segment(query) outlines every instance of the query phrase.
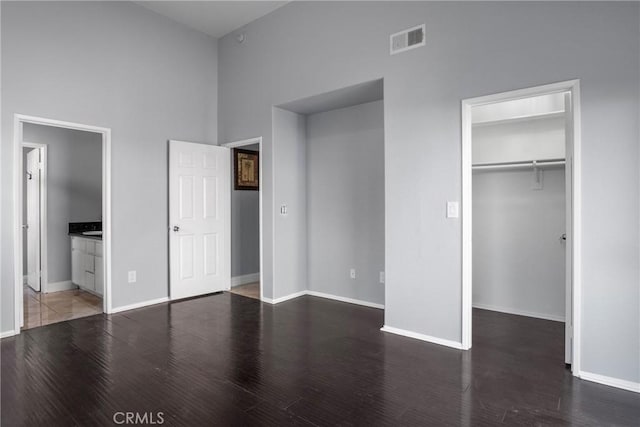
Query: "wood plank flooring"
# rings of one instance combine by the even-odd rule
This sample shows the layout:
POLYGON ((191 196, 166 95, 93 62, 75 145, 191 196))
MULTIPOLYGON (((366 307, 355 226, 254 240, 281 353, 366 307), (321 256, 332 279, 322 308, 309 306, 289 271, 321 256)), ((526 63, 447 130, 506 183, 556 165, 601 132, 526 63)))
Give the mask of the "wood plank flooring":
POLYGON ((381 332, 383 311, 309 296, 305 296, 273 306, 238 295, 226 293, 111 315, 98 315, 32 329, 1 341, 1 421, 3 426, 40 425, 112 425, 116 412, 161 413, 165 425, 196 426, 303 425, 333 426, 338 425, 449 425, 454 426, 511 425, 638 425, 640 420, 640 395, 576 379, 563 367, 563 327, 560 323, 478 310, 474 312, 474 350, 465 352, 381 332))

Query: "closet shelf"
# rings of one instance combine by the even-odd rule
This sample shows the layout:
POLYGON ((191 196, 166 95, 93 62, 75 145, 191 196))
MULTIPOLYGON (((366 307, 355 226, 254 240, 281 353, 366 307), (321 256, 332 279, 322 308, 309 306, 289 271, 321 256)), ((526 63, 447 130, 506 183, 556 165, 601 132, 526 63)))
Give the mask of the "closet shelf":
POLYGON ((565 159, 552 159, 548 160, 533 161, 519 162, 510 162, 496 163, 478 164, 472 165, 472 170, 483 170, 506 169, 516 169, 539 168, 551 166, 556 166, 565 165, 565 159))
POLYGON ((553 111, 541 113, 507 117, 499 119, 492 119, 476 121, 472 122, 472 126, 477 127, 489 126, 523 122, 543 119, 549 119, 564 118, 567 113, 563 110, 559 110, 557 111, 553 111))

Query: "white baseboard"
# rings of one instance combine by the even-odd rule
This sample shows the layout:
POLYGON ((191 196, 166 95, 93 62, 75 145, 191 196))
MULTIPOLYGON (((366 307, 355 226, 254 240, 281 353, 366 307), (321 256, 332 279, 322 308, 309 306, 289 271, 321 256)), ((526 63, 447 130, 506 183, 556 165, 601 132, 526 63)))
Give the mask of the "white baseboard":
POLYGON ((231 287, 240 286, 246 284, 257 282, 260 280, 260 273, 258 272, 256 273, 248 274, 244 275, 231 277, 231 287))
POLYGON ((273 305, 283 302, 306 295, 307 290, 291 294, 278 298, 274 299, 266 298, 267 297, 262 298, 262 301, 271 304, 275 304, 273 305))
POLYGON ((633 392, 640 393, 640 383, 636 382, 633 382, 603 375, 580 371, 579 375, 578 375, 581 379, 605 385, 622 389, 633 392))
POLYGON ((145 307, 158 304, 164 303, 169 301, 169 297, 164 297, 128 305, 112 308, 110 315, 113 314, 131 310, 145 307))
POLYGON ((76 289, 79 287, 75 285, 74 285, 71 280, 66 280, 68 281, 64 281, 49 283, 46 286, 46 292, 44 293, 50 293, 69 290, 76 289))
POLYGON ((306 291, 306 295, 324 298, 354 304, 375 308, 380 309, 385 309, 383 304, 374 303, 366 301, 345 297, 314 291, 306 291))
POLYGON ((432 343, 449 347, 456 349, 462 349, 462 343, 440 338, 422 334, 402 329, 391 327, 386 325, 381 328, 381 331, 391 333, 408 337, 432 343))
POLYGON ((16 335, 16 334, 15 330, 8 330, 10 331, 5 331, 0 333, 0 339, 10 337, 16 335))
POLYGON ((471 307, 475 308, 493 311, 509 314, 524 316, 548 320, 561 322, 565 322, 565 316, 558 316, 550 314, 532 312, 515 309, 501 307, 479 303, 473 303, 471 307))
POLYGON ((276 304, 306 295, 311 296, 323 298, 359 305, 380 309, 384 309, 384 305, 340 296, 319 292, 306 290, 287 295, 279 298, 274 299, 266 298, 267 297, 261 298, 263 302, 271 304, 276 304))

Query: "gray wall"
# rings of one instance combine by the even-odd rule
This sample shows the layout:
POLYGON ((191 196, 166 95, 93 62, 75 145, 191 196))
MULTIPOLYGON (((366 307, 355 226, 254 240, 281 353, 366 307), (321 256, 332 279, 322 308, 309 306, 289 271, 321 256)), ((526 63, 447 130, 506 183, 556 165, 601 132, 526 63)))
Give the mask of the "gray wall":
MULTIPOLYGON (((265 240, 271 243, 279 201, 272 188, 280 175, 277 144, 273 141, 272 106, 383 77, 385 105, 385 236, 386 270, 385 323, 390 326, 459 342, 461 338, 461 221, 445 219, 445 201, 461 199, 460 99, 580 77, 582 85, 583 198, 580 206, 583 216, 582 370, 632 381, 640 381, 640 287, 640 222, 639 128, 640 36, 638 3, 506 2, 404 2, 294 2, 244 27, 246 42, 239 44, 232 33, 219 41, 220 140, 230 141, 263 135, 265 240), (426 22, 426 47, 389 56, 389 34, 426 22), (617 206, 615 221, 611 221, 611 206, 617 206)), ((274 281, 273 269, 286 269, 291 260, 273 253, 268 243, 265 247, 265 294, 271 294, 274 281)))
POLYGON ((167 179, 167 139, 174 139, 215 143, 217 132, 217 43, 213 38, 194 31, 130 2, 1 2, 2 116, 1 164, 2 196, 1 331, 14 330, 13 241, 13 153, 12 142, 14 113, 18 113, 112 128, 112 284, 112 305, 116 307, 168 296, 167 179), (128 270, 137 270, 137 284, 127 284, 128 270))
MULTIPOLYGON (((275 299, 306 290, 307 286, 307 234, 306 165, 306 117, 302 115, 274 107, 272 112, 274 125, 273 129, 274 151, 279 154, 274 158, 275 182, 275 189, 274 199, 278 212, 274 222, 274 230, 273 251, 275 259, 282 261, 274 266, 273 274, 275 286, 267 288, 263 286, 264 297, 275 299), (287 205, 287 215, 280 215, 280 205, 287 205)), ((262 251, 268 251, 268 243, 262 251)), ((264 196, 263 203, 268 197, 264 196)))
POLYGON ((100 134, 32 124, 24 124, 23 139, 29 142, 47 144, 47 253, 48 261, 47 270, 49 283, 71 280, 71 258, 70 239, 68 235, 68 223, 98 221, 102 220, 102 138, 100 134))
MULTIPOLYGON (((231 246, 232 250, 231 265, 231 277, 257 273, 260 271, 260 264, 259 255, 260 251, 259 244, 259 191, 237 190, 233 189, 234 177, 234 167, 231 168, 231 182, 232 186, 231 195, 231 246)), ((253 144, 255 145, 240 147, 245 150, 259 151, 259 144, 253 144)))
POLYGON ((307 136, 307 188, 308 288, 311 290, 380 304, 384 304, 384 284, 379 284, 379 273, 384 270, 384 109, 383 100, 351 107, 309 115, 306 122, 307 136), (350 279, 349 268, 355 268, 357 273, 356 280, 350 279))
POLYGON ((478 171, 473 174, 473 305, 485 308, 518 313, 557 320, 565 320, 565 256, 566 244, 559 239, 565 231, 565 182, 564 167, 543 170, 543 189, 532 190, 533 170, 478 171))

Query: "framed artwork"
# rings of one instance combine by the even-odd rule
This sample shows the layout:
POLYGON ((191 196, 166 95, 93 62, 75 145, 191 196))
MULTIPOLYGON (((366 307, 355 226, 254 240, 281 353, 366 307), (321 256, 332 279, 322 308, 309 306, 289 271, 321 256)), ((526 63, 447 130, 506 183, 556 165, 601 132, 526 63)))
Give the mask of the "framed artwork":
POLYGON ((245 150, 236 148, 234 151, 234 190, 246 190, 259 191, 259 152, 255 151, 245 150))

